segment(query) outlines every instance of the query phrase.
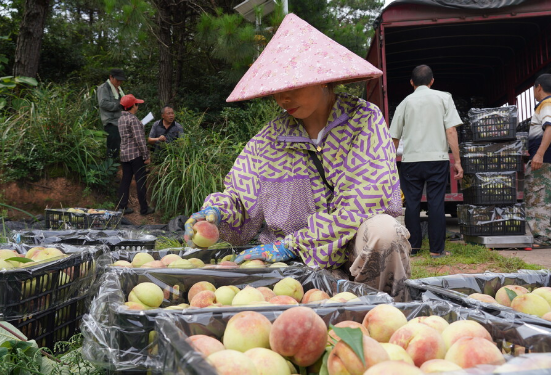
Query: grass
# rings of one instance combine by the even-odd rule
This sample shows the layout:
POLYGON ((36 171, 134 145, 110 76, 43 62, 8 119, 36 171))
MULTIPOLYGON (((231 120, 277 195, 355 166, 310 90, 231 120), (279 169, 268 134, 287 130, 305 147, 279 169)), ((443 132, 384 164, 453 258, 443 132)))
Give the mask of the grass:
POLYGON ((459 273, 477 273, 486 271, 490 271, 500 273, 515 272, 520 269, 528 269, 537 270, 542 269, 542 266, 528 263, 517 257, 505 257, 483 246, 470 244, 463 244, 462 242, 446 241, 446 250, 453 254, 453 256, 435 259, 430 258, 428 240, 425 240, 418 256, 412 258, 412 273, 411 278, 414 279, 437 276, 442 276, 459 273), (483 270, 480 269, 483 264, 483 270))

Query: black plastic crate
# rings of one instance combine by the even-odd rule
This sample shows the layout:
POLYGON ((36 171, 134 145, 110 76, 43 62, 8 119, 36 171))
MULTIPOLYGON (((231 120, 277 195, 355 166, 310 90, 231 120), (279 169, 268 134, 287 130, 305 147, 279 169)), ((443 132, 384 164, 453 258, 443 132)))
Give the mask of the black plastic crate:
MULTIPOLYGON (((328 271, 317 271, 303 267, 283 267, 281 268, 205 269, 137 269, 121 268, 104 274, 98 294, 91 303, 90 314, 84 318, 83 329, 85 340, 82 348, 89 351, 88 359, 92 359, 95 363, 103 362, 107 368, 133 366, 137 369, 147 369, 147 365, 151 363, 154 344, 151 340, 151 332, 155 330, 155 320, 160 313, 176 316, 183 314, 188 315, 194 319, 203 320, 205 316, 216 314, 228 315, 244 310, 243 306, 226 306, 211 308, 190 308, 183 310, 167 310, 162 308, 187 301, 187 292, 192 285, 200 281, 207 281, 218 287, 225 285, 234 285, 241 289, 248 285, 255 287, 265 286, 271 287, 285 277, 294 278, 302 284, 305 292, 316 287, 332 296, 341 292, 350 292, 360 297, 358 302, 338 302, 331 304, 303 304, 325 311, 336 311, 347 305, 351 306, 365 304, 392 303, 392 297, 365 284, 336 279, 328 271), (141 282, 153 282, 166 292, 161 308, 141 311, 128 309, 123 304, 132 288, 141 282), (179 286, 180 296, 174 299, 175 284, 179 286), (110 352, 109 358, 100 358, 104 352, 110 352), (99 350, 87 347, 91 345, 100 346, 99 350), (104 342, 98 342, 96 338, 101 338, 104 342)), ((261 306, 246 306, 247 310, 262 312, 267 311, 281 312, 297 305, 263 305, 261 306)), ((209 329, 216 330, 221 328, 216 324, 209 329)))
POLYGON ((500 204, 502 205, 513 204, 517 203, 516 172, 485 172, 483 173, 465 174, 461 183, 464 203, 478 205, 493 205, 500 204))
POLYGON ((78 212, 71 211, 71 209, 45 209, 45 227, 56 230, 77 229, 116 229, 122 219, 122 212, 106 210, 91 210, 84 208, 77 208, 78 212))
POLYGON ((523 153, 523 145, 521 140, 511 141, 512 142, 479 144, 475 143, 464 143, 460 145, 461 161, 464 173, 490 172, 511 171, 523 172, 524 168, 522 157, 523 153))
POLYGON ((490 108, 471 108, 468 113, 470 125, 473 136, 472 141, 478 141, 507 140, 512 140, 516 139, 516 130, 518 122, 518 115, 516 106, 506 106, 508 107, 490 108))
POLYGON ((80 331, 80 323, 86 311, 86 296, 73 299, 55 307, 49 308, 25 318, 13 319, 6 319, 6 321, 17 328, 30 340, 36 340, 38 347, 47 347, 53 351, 56 343, 60 341, 67 341, 74 335, 80 331))
MULTIPOLYGON (((46 310, 63 305, 74 298, 87 297, 96 277, 96 260, 105 250, 105 246, 87 246, 79 247, 58 244, 49 246, 62 250, 67 256, 47 260, 23 267, 7 270, 0 270, 0 320, 12 319, 29 318, 46 310)), ((7 245, 3 243, 2 248, 11 248, 22 254, 33 247, 29 245, 19 244, 7 245)))
POLYGON ((519 203, 509 206, 484 206, 462 205, 457 205, 458 219, 461 234, 475 236, 483 235, 487 236, 506 235, 523 235, 526 233, 525 220, 525 203, 519 203))

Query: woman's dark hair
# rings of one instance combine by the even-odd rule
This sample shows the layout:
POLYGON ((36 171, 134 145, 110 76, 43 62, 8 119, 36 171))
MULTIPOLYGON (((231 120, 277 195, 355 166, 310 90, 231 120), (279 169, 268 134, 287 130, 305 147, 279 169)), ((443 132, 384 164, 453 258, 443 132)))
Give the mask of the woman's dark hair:
POLYGON ((417 86, 425 85, 429 85, 433 78, 433 73, 430 67, 426 65, 420 65, 416 67, 413 69, 412 74, 411 80, 412 80, 414 85, 417 86))
POLYGON ((534 87, 541 85, 542 89, 547 93, 551 93, 551 74, 543 74, 536 78, 534 85, 534 87))

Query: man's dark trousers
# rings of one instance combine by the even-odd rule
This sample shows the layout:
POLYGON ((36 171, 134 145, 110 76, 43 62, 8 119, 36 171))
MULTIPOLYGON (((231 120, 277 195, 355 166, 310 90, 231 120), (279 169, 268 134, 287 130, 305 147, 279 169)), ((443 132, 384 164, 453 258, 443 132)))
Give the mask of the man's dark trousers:
POLYGON ((428 209, 428 232, 430 248, 430 253, 443 253, 445 246, 446 229, 445 210, 445 194, 448 178, 450 174, 450 166, 449 161, 427 161, 423 162, 401 163, 400 170, 400 184, 405 197, 406 204, 405 221, 405 225, 410 233, 409 241, 411 245, 413 255, 420 249, 422 242, 422 233, 420 219, 420 214, 421 200, 425 183, 428 209))
POLYGON ((107 157, 110 158, 117 159, 119 158, 121 139, 118 127, 112 124, 107 124, 103 129, 108 133, 107 138, 107 157))
POLYGON ((146 197, 147 190, 146 189, 146 167, 142 157, 138 157, 128 162, 121 162, 123 173, 118 192, 119 202, 119 208, 122 209, 127 208, 128 204, 129 193, 132 177, 135 176, 138 198, 140 206, 140 213, 145 214, 148 208, 146 197))

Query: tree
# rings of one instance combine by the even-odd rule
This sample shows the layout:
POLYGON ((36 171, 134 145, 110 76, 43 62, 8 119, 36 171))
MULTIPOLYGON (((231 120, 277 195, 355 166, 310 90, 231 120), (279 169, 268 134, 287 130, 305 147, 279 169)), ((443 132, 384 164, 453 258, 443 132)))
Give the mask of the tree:
POLYGON ((21 21, 19 34, 17 41, 14 66, 13 70, 15 76, 25 76, 34 78, 37 76, 44 29, 50 6, 50 0, 26 0, 25 4, 23 17, 21 21))

